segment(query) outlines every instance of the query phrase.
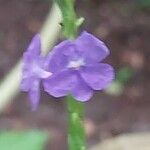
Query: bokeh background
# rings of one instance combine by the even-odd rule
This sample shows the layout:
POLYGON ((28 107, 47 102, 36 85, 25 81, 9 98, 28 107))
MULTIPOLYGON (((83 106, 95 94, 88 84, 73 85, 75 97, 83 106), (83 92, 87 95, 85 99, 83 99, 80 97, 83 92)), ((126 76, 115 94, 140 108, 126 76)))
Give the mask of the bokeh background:
MULTIPOLYGON (((111 55, 104 61, 113 65, 116 71, 116 79, 111 87, 107 91, 97 92, 91 100, 85 104, 86 106, 86 111, 85 124, 89 147, 93 146, 101 141, 126 133, 149 132, 150 130, 150 49, 150 43, 149 39, 150 33, 150 0, 76 0, 76 10, 78 15, 84 17, 85 21, 80 30, 86 30, 92 33, 96 36, 102 39, 111 50, 111 55)), ((67 113, 64 98, 58 99, 51 97, 45 93, 42 93, 42 99, 39 107, 36 112, 31 112, 28 98, 26 93, 21 93, 13 99, 13 100, 0 114, 0 150, 6 150, 7 145, 24 145, 21 149, 22 149, 28 145, 31 147, 24 149, 39 150, 66 150, 67 113), (2 149, 1 143, 4 147, 2 149), (45 132, 47 135, 45 138, 45 132)), ((18 62, 31 39, 41 28, 51 7, 52 1, 48 0, 0 0, 0 79, 2 80, 10 70, 18 62)), ((48 34, 52 34, 50 30, 48 34)))

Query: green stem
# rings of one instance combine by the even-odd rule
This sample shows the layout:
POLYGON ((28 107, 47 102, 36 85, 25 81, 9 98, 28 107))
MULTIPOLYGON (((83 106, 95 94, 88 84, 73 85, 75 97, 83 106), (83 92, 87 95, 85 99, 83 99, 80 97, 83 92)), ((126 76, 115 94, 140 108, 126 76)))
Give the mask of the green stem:
POLYGON ((71 150, 85 150, 85 133, 83 121, 84 117, 84 103, 76 101, 73 97, 69 96, 67 98, 68 115, 68 121, 69 125, 68 130, 68 149, 71 150))
POLYGON ((74 0, 55 0, 57 4, 58 4, 61 11, 62 12, 63 24, 62 24, 64 36, 69 39, 74 39, 77 35, 77 28, 78 28, 77 24, 78 20, 77 19, 74 8, 74 0))
MULTIPOLYGON (((79 102, 76 100, 71 96, 67 96, 67 100, 68 116, 68 149, 71 150, 85 150, 85 131, 83 122, 84 114, 84 104, 81 102, 79 102)), ((75 38, 77 35, 77 30, 83 21, 83 18, 77 19, 74 8, 74 0, 56 0, 57 4, 58 4, 60 9, 62 13, 63 23, 63 30, 64 36, 68 39, 75 39, 75 38)))

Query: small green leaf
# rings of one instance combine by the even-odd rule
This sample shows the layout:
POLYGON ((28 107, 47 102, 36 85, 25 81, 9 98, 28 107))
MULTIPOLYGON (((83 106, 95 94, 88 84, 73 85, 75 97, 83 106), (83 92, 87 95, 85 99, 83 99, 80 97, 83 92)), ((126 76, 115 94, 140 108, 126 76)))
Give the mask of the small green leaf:
POLYGON ((43 150, 45 144, 48 138, 48 136, 45 132, 35 131, 24 131, 20 132, 16 131, 17 132, 13 131, 1 131, 0 134, 0 150, 43 150))

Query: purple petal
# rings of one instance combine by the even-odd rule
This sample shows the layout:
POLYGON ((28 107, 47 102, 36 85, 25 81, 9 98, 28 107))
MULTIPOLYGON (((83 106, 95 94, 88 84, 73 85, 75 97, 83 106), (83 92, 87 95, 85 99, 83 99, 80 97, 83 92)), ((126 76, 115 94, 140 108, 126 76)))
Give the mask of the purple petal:
POLYGON ((54 73, 54 72, 63 71, 66 67, 68 63, 68 59, 67 56, 64 55, 63 52, 70 47, 71 42, 68 40, 62 42, 61 43, 54 47, 54 50, 53 48, 52 52, 49 53, 46 59, 46 65, 49 71, 50 71, 54 73))
POLYGON ((23 57, 23 68, 27 67, 27 65, 31 65, 33 61, 37 60, 37 56, 36 55, 32 55, 32 53, 26 52, 24 52, 23 57))
POLYGON ((72 90, 72 96, 77 100, 82 102, 87 101, 93 96, 93 91, 83 80, 80 76, 78 76, 78 80, 75 86, 72 90))
POLYGON ((95 90, 101 90, 107 87, 111 82, 114 78, 114 72, 113 68, 109 65, 107 64, 102 63, 94 65, 84 67, 80 69, 80 73, 85 82, 92 88, 95 90))
POLYGON ((92 97, 93 93, 92 89, 88 86, 86 84, 81 78, 78 73, 77 71, 71 70, 66 70, 68 71, 64 71, 57 74, 55 74, 50 78, 48 80, 44 80, 44 87, 45 91, 49 93, 51 95, 55 97, 60 97, 65 96, 69 94, 72 94, 74 98, 78 100, 79 101, 86 101, 90 99, 92 97))
POLYGON ((23 64, 26 64, 24 65, 29 64, 30 65, 33 61, 37 61, 38 57, 39 58, 41 51, 41 44, 40 35, 38 34, 36 34, 33 38, 26 51, 25 53, 24 51, 23 58, 23 64))
POLYGON ((33 111, 36 110, 39 104, 40 96, 40 80, 39 79, 35 79, 31 82, 33 83, 29 83, 31 84, 31 87, 29 91, 29 95, 31 103, 32 109, 33 111))
POLYGON ((25 92, 29 91, 30 87, 31 87, 32 79, 32 70, 33 68, 29 65, 31 64, 29 64, 24 61, 23 60, 22 73, 22 77, 21 81, 20 88, 22 91, 27 91, 25 92))
POLYGON ((31 82, 29 78, 22 78, 20 85, 20 88, 21 90, 26 92, 29 91, 31 85, 30 82, 31 82))
POLYGON ((29 53, 33 55, 40 55, 41 51, 41 43, 40 34, 36 34, 31 41, 31 42, 28 47, 27 49, 27 53, 29 53))
POLYGON ((60 97, 68 95, 71 90, 77 82, 77 77, 75 73, 71 70, 66 70, 68 71, 64 71, 57 73, 54 74, 48 79, 43 80, 44 90, 47 92, 51 95, 55 97, 60 97))
POLYGON ((109 51, 105 44, 102 41, 95 37, 91 34, 90 34, 85 31, 80 35, 82 36, 79 36, 75 42, 76 45, 78 50, 83 53, 84 56, 87 62, 87 63, 92 61, 93 62, 99 62, 101 61, 108 56, 110 52, 109 51))
POLYGON ((53 74, 52 73, 47 71, 43 69, 39 66, 34 65, 36 66, 33 68, 35 71, 35 76, 39 78, 44 79, 49 77, 53 74))

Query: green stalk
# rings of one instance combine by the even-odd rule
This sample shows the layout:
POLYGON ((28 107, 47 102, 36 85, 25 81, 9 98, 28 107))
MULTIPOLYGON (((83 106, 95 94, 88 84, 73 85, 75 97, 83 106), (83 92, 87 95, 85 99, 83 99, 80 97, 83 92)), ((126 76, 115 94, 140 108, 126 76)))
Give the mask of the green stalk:
MULTIPOLYGON (((84 103, 80 102, 79 102, 69 95, 68 97, 67 95, 67 99, 68 117, 68 149, 71 150, 85 150, 85 132, 83 120, 84 116, 84 103)), ((77 17, 74 8, 74 0, 55 0, 59 6, 60 9, 62 13, 63 23, 62 22, 64 36, 68 39, 75 39, 75 38, 77 35, 77 31, 78 27, 82 24, 83 20, 83 18, 77 19, 77 17)))
POLYGON ((75 100, 72 96, 68 96, 67 99, 68 116, 68 125, 69 123, 68 132, 68 149, 71 150, 85 150, 86 141, 85 140, 85 133, 83 121, 84 117, 84 103, 79 102, 75 100))
POLYGON ((59 6, 60 9, 62 13, 63 22, 62 24, 64 36, 69 39, 74 39, 76 37, 77 33, 77 27, 76 22, 77 24, 77 19, 74 9, 74 0, 55 0, 59 6))

